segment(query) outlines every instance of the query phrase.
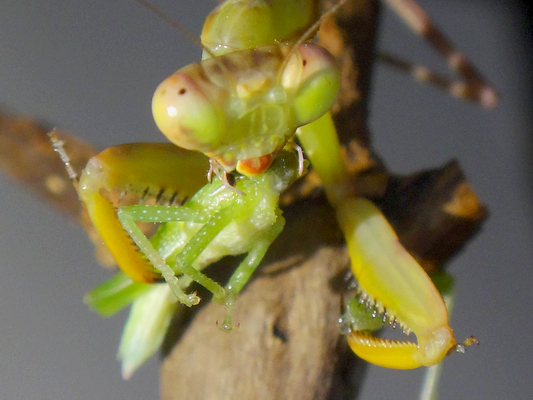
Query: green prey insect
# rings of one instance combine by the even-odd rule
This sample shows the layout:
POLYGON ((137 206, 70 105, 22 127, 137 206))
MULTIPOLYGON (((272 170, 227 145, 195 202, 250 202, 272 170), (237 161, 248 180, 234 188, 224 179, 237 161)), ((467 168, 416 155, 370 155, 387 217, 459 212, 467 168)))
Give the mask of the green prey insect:
MULTIPOLYGON (((282 150, 267 172, 255 177, 236 176, 235 187, 245 195, 226 188, 218 177, 207 183, 181 206, 147 205, 122 206, 116 213, 124 229, 116 230, 106 226, 109 240, 133 240, 146 259, 137 251, 135 261, 149 263, 166 279, 166 284, 152 284, 136 282, 122 272, 93 290, 85 298, 86 303, 104 316, 112 315, 133 301, 133 307, 122 338, 119 355, 123 360, 123 375, 126 379, 159 347, 177 302, 190 306, 200 303, 200 299, 195 293, 187 294, 183 291, 195 280, 214 294, 214 301, 221 303, 227 309, 221 326, 223 330, 234 330, 231 313, 237 296, 260 263, 271 243, 283 229, 285 222, 278 204, 280 194, 299 177, 299 158, 296 152, 282 150), (247 253, 224 287, 203 274, 200 270, 227 255, 237 255, 247 253), (150 241, 137 225, 136 221, 162 224, 150 241)), ((144 144, 125 144, 108 149, 90 161, 78 182, 78 191, 86 206, 100 208, 99 214, 104 215, 101 209, 116 212, 103 191, 122 188, 114 186, 114 169, 105 163, 107 154, 113 153, 114 166, 131 163, 139 150, 146 156, 144 144), (95 185, 101 190, 95 191, 90 185, 95 185)), ((207 163, 207 158, 202 154, 181 149, 171 144, 158 144, 158 156, 165 152, 170 160, 207 163)), ((62 148, 62 143, 51 133, 55 148, 68 166, 68 156, 62 148)), ((164 177, 172 171, 167 164, 159 164, 160 169, 156 175, 164 177)), ((117 218, 106 217, 100 222, 117 225, 117 218)), ((135 168, 145 166, 134 161, 129 171, 135 174, 135 168)), ((132 249, 131 243, 124 249, 132 249)))
MULTIPOLYGON (((268 171, 254 178, 236 177, 235 186, 239 192, 227 190, 221 180, 217 179, 203 186, 182 206, 152 205, 140 205, 122 206, 116 212, 116 217, 108 214, 116 211, 102 192, 125 188, 116 185, 114 174, 123 170, 114 168, 130 162, 141 151, 146 156, 145 144, 126 144, 110 148, 91 160, 83 172, 78 183, 78 193, 90 212, 96 211, 100 217, 94 219, 97 228, 104 229, 105 239, 117 243, 123 237, 122 246, 130 237, 138 247, 143 257, 130 245, 124 248, 123 258, 147 264, 154 275, 163 277, 180 303, 188 306, 197 305, 201 300, 195 293, 185 294, 176 275, 188 276, 186 287, 192 281, 196 281, 213 293, 215 300, 224 304, 228 309, 223 328, 231 331, 231 309, 238 294, 260 262, 271 243, 284 227, 284 221, 278 203, 280 194, 299 176, 298 157, 294 152, 282 151, 268 171), (199 270, 227 255, 236 255, 244 253, 249 254, 235 271, 225 288, 204 275, 199 270), (149 241, 135 222, 156 223, 163 224, 149 241), (113 165, 106 164, 106 157, 112 154, 113 165)), ((187 151, 170 144, 157 144, 155 154, 159 157, 163 154, 183 165, 181 171, 195 162, 207 164, 207 158, 200 153, 187 151)), ((154 176, 166 177, 174 171, 167 163, 150 163, 154 176)), ((135 162, 128 171, 136 176, 139 187, 144 186, 136 169, 143 169, 145 165, 135 162)), ((166 188, 172 188, 174 198, 180 191, 179 185, 172 187, 168 181, 166 188)), ((54 146, 67 158, 57 139, 54 146)), ((129 183, 128 192, 135 190, 129 183)))

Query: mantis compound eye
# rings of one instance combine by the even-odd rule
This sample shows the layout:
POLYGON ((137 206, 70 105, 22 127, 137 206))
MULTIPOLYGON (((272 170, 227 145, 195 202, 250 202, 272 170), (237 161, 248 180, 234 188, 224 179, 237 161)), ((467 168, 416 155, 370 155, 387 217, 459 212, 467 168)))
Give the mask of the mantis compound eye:
POLYGON ((172 142, 182 148, 204 152, 208 152, 219 147, 225 131, 224 115, 221 109, 206 94, 204 89, 192 73, 188 73, 180 70, 163 81, 157 88, 152 101, 152 110, 155 122, 162 133, 172 142))
POLYGON ((334 57, 325 49, 315 44, 309 43, 300 44, 297 49, 287 62, 287 66, 283 72, 282 81, 282 85, 288 89, 295 89, 295 93, 293 106, 295 119, 298 124, 302 125, 313 121, 321 116, 329 110, 335 101, 340 84, 340 72, 336 64, 334 57))

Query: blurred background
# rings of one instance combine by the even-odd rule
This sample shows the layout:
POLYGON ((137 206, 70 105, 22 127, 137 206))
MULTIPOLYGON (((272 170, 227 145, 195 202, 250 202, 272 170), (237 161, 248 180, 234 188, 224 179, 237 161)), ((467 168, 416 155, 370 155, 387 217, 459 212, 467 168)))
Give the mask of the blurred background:
MULTIPOLYGON (((529 399, 533 390, 531 371, 532 342, 528 341, 533 324, 527 313, 532 308, 532 224, 533 172, 531 27, 526 6, 508 1, 419 0, 420 4, 504 97, 499 105, 490 111, 451 97, 430 86, 421 84, 385 66, 378 66, 374 76, 370 126, 378 152, 393 172, 405 173, 436 166, 456 157, 475 190, 490 210, 491 217, 468 247, 448 266, 458 282, 452 325, 459 339, 475 334, 482 345, 446 359, 440 389, 441 399, 529 399)), ((48 2, 33 0, 3 0, 0 4, 0 105, 2 110, 25 115, 66 130, 102 148, 125 142, 165 140, 153 124, 150 107, 152 93, 161 80, 180 67, 200 59, 201 50, 133 0, 48 2)), ((127 382, 122 380, 115 356, 126 312, 106 320, 89 311, 82 301, 82 294, 109 276, 94 260, 93 247, 82 230, 0 174, 0 399, 157 399, 159 358, 154 357, 127 382)), ((415 35, 385 6, 378 47, 447 73, 445 64, 415 35)), ((415 399, 424 370, 393 371, 371 366, 360 399, 415 399)), ((172 1, 153 1, 198 36, 205 16, 215 5, 214 0, 172 1)))

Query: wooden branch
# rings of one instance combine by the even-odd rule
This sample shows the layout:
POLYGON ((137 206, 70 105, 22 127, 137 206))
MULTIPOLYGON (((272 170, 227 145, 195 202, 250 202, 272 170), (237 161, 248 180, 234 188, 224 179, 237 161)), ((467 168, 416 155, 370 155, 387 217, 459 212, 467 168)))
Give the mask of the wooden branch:
MULTIPOLYGON (((31 119, 16 117, 0 112, 0 170, 7 174, 19 184, 31 190, 44 201, 83 226, 91 240, 95 245, 95 254, 99 262, 104 266, 111 268, 116 267, 115 261, 93 226, 85 209, 79 200, 78 195, 71 182, 63 163, 53 148, 47 134, 51 129, 42 125, 31 119)), ((79 173, 86 165, 90 158, 97 154, 97 150, 91 145, 63 131, 58 131, 57 135, 63 140, 73 168, 79 173)))
MULTIPOLYGON (((47 135, 48 129, 30 119, 14 117, 0 112, 0 168, 18 183, 32 190, 45 201, 75 219, 79 217, 82 207, 77 194, 69 179, 68 175, 62 162, 52 147, 47 135)), ((62 132, 57 132, 65 142, 75 170, 80 171, 84 168, 90 158, 98 153, 93 147, 69 134, 62 132)))

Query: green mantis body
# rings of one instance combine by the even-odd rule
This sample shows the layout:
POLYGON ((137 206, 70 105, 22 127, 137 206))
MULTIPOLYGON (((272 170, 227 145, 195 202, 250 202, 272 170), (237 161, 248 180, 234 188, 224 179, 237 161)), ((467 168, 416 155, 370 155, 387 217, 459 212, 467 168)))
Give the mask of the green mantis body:
MULTIPOLYGON (((311 121, 316 121, 299 129, 298 136, 305 151, 323 183, 329 200, 335 209, 349 248, 353 271, 359 283, 360 297, 368 308, 374 309, 382 322, 397 324, 417 335, 418 344, 393 345, 389 342, 363 335, 356 327, 349 332, 348 340, 355 353, 372 363, 392 368, 411 368, 438 363, 455 344, 444 303, 436 288, 415 260, 405 251, 380 211, 367 200, 355 198, 345 190, 348 179, 334 125, 328 112, 339 84, 338 72, 329 54, 317 45, 300 44, 295 39, 309 24, 316 12, 313 1, 304 2, 309 15, 282 29, 273 28, 244 41, 237 41, 223 34, 228 28, 218 21, 216 15, 231 15, 231 6, 243 14, 248 2, 227 1, 209 19, 201 38, 209 37, 210 51, 218 56, 183 68, 163 82, 154 94, 153 109, 157 125, 172 142, 188 149, 201 151, 226 172, 236 170, 249 177, 238 179, 235 187, 239 192, 224 189, 220 180, 207 185, 196 173, 207 169, 208 159, 202 154, 146 144, 135 145, 135 157, 122 159, 120 147, 99 156, 88 166, 80 180, 80 196, 88 208, 91 217, 125 273, 137 282, 152 283, 162 276, 178 300, 189 307, 200 302, 196 294, 186 294, 184 290, 193 280, 208 288, 227 309, 224 328, 232 328, 230 313, 235 299, 273 240, 284 226, 277 203, 280 194, 297 176, 295 161, 268 168, 297 128, 311 121), (142 188, 160 199, 192 199, 180 207, 140 206, 123 207, 117 213, 102 193, 113 189, 140 192, 142 188), (209 279, 198 270, 226 255, 242 253, 249 253, 225 287, 209 279), (158 222, 162 225, 150 242, 136 225, 136 221, 158 222), (167 173, 167 159, 189 159, 185 165, 178 164, 167 173), (292 46, 272 44, 292 39, 296 44, 292 46), (282 184, 272 185, 272 181, 290 175, 282 184), (219 33, 207 35, 215 25, 219 33), (148 173, 138 165, 150 165, 148 173)), ((101 304, 100 287, 88 297, 91 304, 101 304)), ((264 6, 274 15, 283 4, 264 2, 264 6)), ((134 329, 143 315, 138 313, 128 325, 134 329)), ((137 300, 134 307, 150 300, 146 294, 137 300)), ((158 285, 149 290, 167 290, 158 285)), ((162 295, 164 305, 172 300, 162 295)))

